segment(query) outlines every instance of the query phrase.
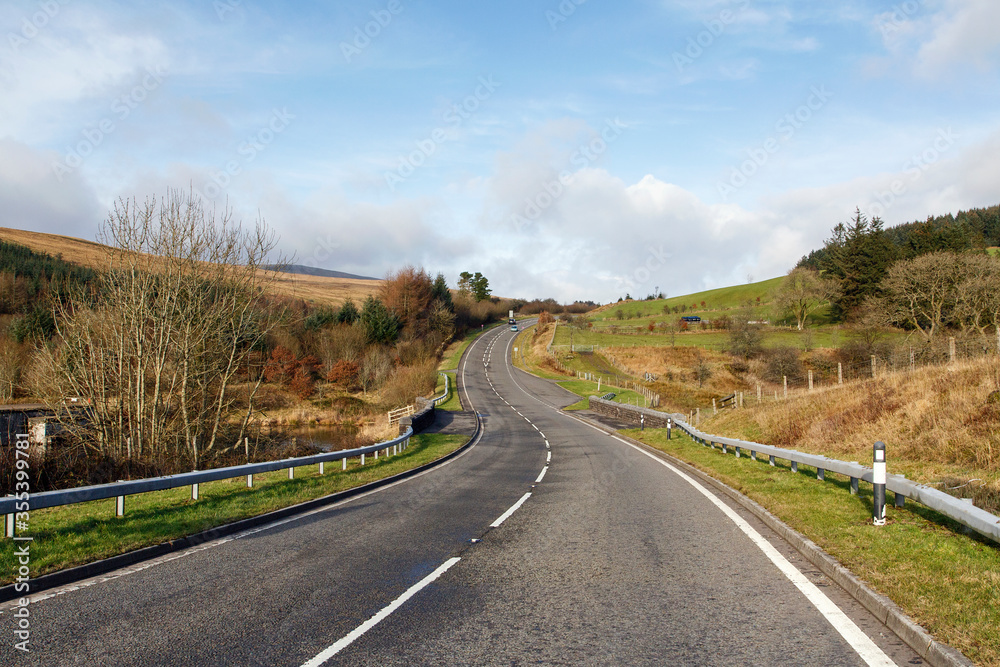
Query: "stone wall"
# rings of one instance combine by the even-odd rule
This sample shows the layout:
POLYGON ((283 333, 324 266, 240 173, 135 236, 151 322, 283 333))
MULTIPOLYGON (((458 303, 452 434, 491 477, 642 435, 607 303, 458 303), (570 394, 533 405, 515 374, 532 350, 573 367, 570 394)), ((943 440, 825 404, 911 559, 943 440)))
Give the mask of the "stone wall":
POLYGON ((650 428, 666 428, 671 415, 652 409, 628 405, 605 400, 592 395, 589 400, 589 408, 593 411, 640 427, 641 417, 645 416, 644 426, 650 428))
POLYGON ((434 423, 435 417, 435 406, 433 401, 422 397, 416 397, 416 411, 413 415, 402 418, 399 422, 399 434, 402 435, 406 432, 407 428, 412 426, 414 433, 418 433, 427 428, 434 423))

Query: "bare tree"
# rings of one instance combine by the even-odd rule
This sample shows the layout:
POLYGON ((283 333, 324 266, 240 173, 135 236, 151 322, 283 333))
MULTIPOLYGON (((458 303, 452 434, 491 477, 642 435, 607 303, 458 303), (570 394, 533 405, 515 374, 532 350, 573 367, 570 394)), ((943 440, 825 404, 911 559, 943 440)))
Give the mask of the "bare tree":
POLYGON ((947 251, 926 254, 910 260, 900 261, 891 266, 882 284, 884 294, 883 305, 894 322, 918 331, 925 341, 931 341, 938 332, 955 321, 959 286, 970 277, 971 255, 947 251))
POLYGON ((791 270, 775 292, 775 304, 784 311, 791 312, 796 318, 798 330, 803 330, 806 320, 810 314, 828 302, 834 293, 834 288, 831 282, 822 278, 818 272, 810 269, 800 267, 791 270))
POLYGON ((976 332, 985 339, 1000 326, 1000 258, 984 255, 969 257, 969 275, 957 288, 955 314, 963 330, 976 332))
POLYGON ((69 393, 89 399, 92 413, 88 422, 68 424, 84 443, 102 453, 133 458, 170 458, 181 455, 196 466, 221 448, 224 431, 236 444, 243 438, 254 411, 254 401, 262 379, 250 372, 250 359, 277 321, 266 305, 266 293, 276 274, 265 269, 277 240, 261 220, 251 231, 234 222, 230 212, 206 212, 200 199, 171 190, 162 200, 119 200, 98 235, 108 249, 107 266, 100 277, 96 294, 76 293, 56 307, 59 343, 43 352, 43 365, 49 369, 48 397, 52 403, 69 393), (233 388, 239 379, 246 383, 237 396, 233 388))

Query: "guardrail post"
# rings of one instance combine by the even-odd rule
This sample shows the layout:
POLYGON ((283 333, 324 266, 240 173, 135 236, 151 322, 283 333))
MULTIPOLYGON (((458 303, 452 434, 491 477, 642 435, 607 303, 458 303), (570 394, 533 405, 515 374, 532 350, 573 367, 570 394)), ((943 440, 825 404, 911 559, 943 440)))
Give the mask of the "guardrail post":
POLYGON ((906 497, 902 493, 896 492, 894 495, 894 504, 896 508, 903 508, 905 505, 905 501, 906 497))
POLYGON ((117 496, 116 499, 116 517, 124 517, 124 506, 125 496, 117 496))
POLYGON ((859 479, 855 477, 850 477, 850 491, 852 495, 858 495, 859 491, 859 479))
POLYGON ((821 468, 817 468, 817 479, 823 481, 821 480, 825 480, 825 470, 821 468))
POLYGON ((288 479, 290 480, 294 479, 294 466, 290 466, 288 469, 288 479))
POLYGON ((886 447, 883 442, 879 441, 874 444, 873 451, 873 485, 874 489, 873 522, 874 526, 883 526, 886 522, 885 491, 886 479, 886 447))
POLYGON ((360 461, 360 465, 363 466, 365 465, 365 455, 363 452, 361 455, 360 461))
POLYGON ((346 471, 347 469, 347 457, 344 457, 342 460, 342 471, 346 471))
POLYGON ((775 456, 771 455, 770 457, 769 455, 769 462, 770 466, 775 467, 776 465, 776 460, 775 456))
POLYGON ((247 477, 247 488, 253 488, 254 482, 254 478, 253 474, 248 474, 247 477))
POLYGON ((324 475, 325 473, 325 462, 320 461, 319 466, 319 475, 324 475))
POLYGON ((791 470, 794 474, 798 472, 798 464, 796 461, 792 460, 793 461, 790 461, 791 470))
POLYGON ((735 456, 737 459, 741 458, 741 449, 739 446, 735 446, 735 456))
MULTIPOLYGON (((5 514, 5 537, 10 538, 14 538, 15 518, 15 513, 5 514)), ((14 497, 14 494, 8 494, 8 497, 14 497)))
POLYGON ((757 461, 757 453, 755 450, 751 450, 751 458, 753 461, 757 461))
POLYGON ((195 482, 192 486, 191 499, 194 500, 198 500, 199 496, 199 484, 195 482))

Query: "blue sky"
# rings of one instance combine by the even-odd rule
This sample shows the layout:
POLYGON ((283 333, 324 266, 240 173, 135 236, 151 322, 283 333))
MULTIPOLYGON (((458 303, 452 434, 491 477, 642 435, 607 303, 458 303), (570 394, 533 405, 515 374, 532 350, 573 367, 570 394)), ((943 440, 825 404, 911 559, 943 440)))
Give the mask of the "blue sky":
POLYGON ((445 274, 453 285, 462 270, 484 272, 498 295, 604 301, 661 291, 673 295, 781 275, 858 207, 890 225, 1000 201, 999 4, 993 0, 810 1, 748 0, 555 0, 280 2, 237 0, 162 3, 49 0, 3 3, 0 21, 0 225, 93 238, 116 198, 161 195, 169 188, 191 189, 250 223, 259 215, 280 234, 281 249, 301 263, 376 276, 408 263, 445 274))

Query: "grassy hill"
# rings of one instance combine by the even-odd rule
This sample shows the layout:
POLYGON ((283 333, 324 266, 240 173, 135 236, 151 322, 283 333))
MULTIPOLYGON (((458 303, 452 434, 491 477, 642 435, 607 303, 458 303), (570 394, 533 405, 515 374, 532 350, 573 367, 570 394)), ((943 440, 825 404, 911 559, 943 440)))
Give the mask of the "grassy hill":
MULTIPOLYGON (((276 293, 303 299, 320 304, 338 305, 351 298, 358 302, 362 301, 370 294, 377 293, 382 281, 363 279, 305 275, 282 273, 277 276, 274 289, 276 293)), ((0 228, 0 239, 25 246, 35 251, 61 257, 66 261, 86 267, 100 270, 106 267, 106 247, 99 243, 66 236, 6 228, 0 228)))
POLYGON ((628 319, 663 319, 665 306, 671 308, 685 306, 687 314, 698 315, 716 313, 729 309, 739 308, 748 302, 760 303, 767 306, 771 300, 771 292, 782 282, 783 276, 771 279, 747 284, 714 289, 692 294, 653 300, 634 301, 626 301, 610 304, 594 311, 590 314, 589 319, 596 321, 603 320, 616 320, 620 311, 628 319))

